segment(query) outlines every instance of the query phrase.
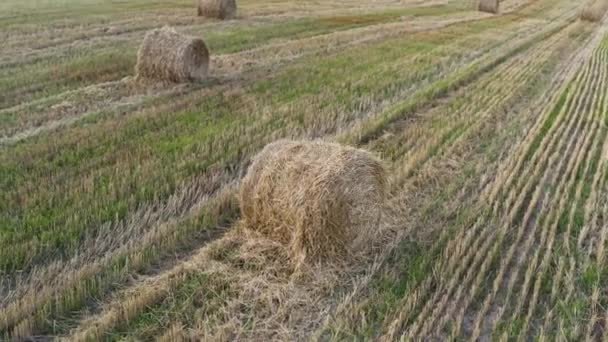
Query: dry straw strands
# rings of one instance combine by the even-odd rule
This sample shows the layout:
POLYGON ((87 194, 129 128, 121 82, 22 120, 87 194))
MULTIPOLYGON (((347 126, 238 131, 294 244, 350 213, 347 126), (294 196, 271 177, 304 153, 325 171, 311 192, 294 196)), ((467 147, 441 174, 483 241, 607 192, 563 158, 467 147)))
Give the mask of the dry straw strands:
POLYGON ((220 19, 224 20, 229 19, 236 17, 237 9, 236 0, 199 0, 198 5, 198 15, 201 16, 220 19))
POLYGON ((209 64, 209 53, 205 44, 202 39, 183 35, 178 33, 174 29, 167 27, 153 30, 147 33, 139 50, 136 68, 137 78, 152 79, 176 82, 183 82, 201 80, 207 75, 209 64))
POLYGON ((386 174, 381 162, 368 152, 331 143, 319 142, 299 142, 281 140, 268 145, 256 156, 243 181, 240 195, 242 216, 247 227, 287 246, 292 260, 297 268, 305 262, 316 262, 355 255, 365 249, 377 232, 385 196, 386 174))
POLYGON ((585 5, 580 14, 580 19, 591 22, 600 22, 608 10, 608 0, 589 0, 585 5))
POLYGON ((499 10, 499 0, 480 0, 479 5, 478 7, 479 11, 497 14, 499 10))

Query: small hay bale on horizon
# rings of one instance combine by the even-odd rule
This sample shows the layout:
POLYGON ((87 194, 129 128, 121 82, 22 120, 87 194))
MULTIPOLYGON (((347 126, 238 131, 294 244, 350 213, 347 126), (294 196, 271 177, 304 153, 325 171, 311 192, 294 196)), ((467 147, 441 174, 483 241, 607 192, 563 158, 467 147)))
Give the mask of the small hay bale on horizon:
POLYGON ((496 14, 499 12, 499 0, 480 0, 478 7, 478 11, 496 14))
POLYGON ((241 185, 240 202, 243 220, 248 229, 255 231, 286 246, 292 262, 297 268, 304 263, 317 263, 327 260, 340 259, 357 254, 371 244, 372 237, 376 235, 386 195, 387 176, 382 163, 369 152, 342 145, 317 141, 311 142, 280 140, 266 146, 254 159, 241 185))
POLYGON ((608 10, 608 0, 589 0, 585 5, 578 16, 582 20, 590 22, 600 22, 603 18, 608 10))
POLYGON ((224 20, 232 19, 236 17, 237 9, 236 0, 198 0, 198 16, 213 18, 224 20))
POLYGON ((165 81, 178 82, 199 81, 205 78, 208 72, 209 64, 209 52, 203 40, 199 38, 182 35, 169 27, 149 31, 146 35, 138 52, 138 58, 135 72, 138 79, 149 79, 165 81))

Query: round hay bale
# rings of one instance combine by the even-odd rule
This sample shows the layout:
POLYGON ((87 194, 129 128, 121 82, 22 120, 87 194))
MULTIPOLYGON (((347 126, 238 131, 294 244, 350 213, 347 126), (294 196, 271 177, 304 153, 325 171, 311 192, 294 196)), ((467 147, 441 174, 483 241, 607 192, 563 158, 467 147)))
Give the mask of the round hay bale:
POLYGON ((480 0, 479 5, 478 7, 479 11, 497 14, 499 10, 499 0, 480 0))
POLYGON ((201 16, 219 19, 223 20, 235 18, 237 13, 237 9, 236 0, 198 0, 198 15, 201 16))
POLYGON ((184 82, 204 79, 207 74, 209 66, 209 52, 203 40, 199 38, 186 36, 178 33, 173 29, 168 27, 163 27, 165 28, 152 30, 147 33, 138 52, 138 59, 136 67, 136 73, 138 78, 162 80, 176 82, 184 82))
POLYGON ((240 200, 242 216, 247 227, 287 246, 292 260, 297 264, 307 261, 318 262, 329 258, 344 257, 358 253, 370 244, 370 238, 376 234, 386 194, 386 174, 381 162, 368 152, 332 143, 318 142, 302 142, 281 140, 268 145, 255 157, 241 185, 240 200))
POLYGON ((608 0, 589 0, 585 5, 581 11, 579 15, 580 19, 585 21, 592 22, 600 22, 603 18, 608 10, 608 0))

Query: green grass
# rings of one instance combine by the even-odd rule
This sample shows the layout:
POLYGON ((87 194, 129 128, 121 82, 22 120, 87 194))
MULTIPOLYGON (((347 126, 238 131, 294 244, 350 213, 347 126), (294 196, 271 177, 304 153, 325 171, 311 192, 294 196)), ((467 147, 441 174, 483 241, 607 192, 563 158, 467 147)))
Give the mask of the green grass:
POLYGON ((67 333, 73 326, 75 319, 81 315, 80 311, 88 307, 93 303, 104 298, 114 290, 120 289, 120 285, 129 280, 129 274, 138 273, 143 273, 161 265, 163 260, 169 260, 179 254, 192 249, 205 242, 214 231, 235 221, 238 216, 238 205, 231 197, 227 202, 221 199, 213 200, 192 216, 170 225, 168 230, 157 239, 144 241, 140 243, 139 247, 113 254, 111 258, 101 265, 100 270, 89 276, 83 277, 73 284, 62 288, 60 293, 54 294, 49 300, 38 306, 32 317, 36 318, 37 330, 57 335, 67 333))
POLYGON ((52 24, 65 26, 70 25, 80 25, 97 21, 106 21, 124 18, 147 12, 167 10, 186 9, 192 9, 195 14, 195 9, 191 1, 179 0, 158 1, 134 0, 125 1, 119 0, 104 1, 100 0, 31 0, 20 1, 8 0, 0 4, 0 27, 7 29, 15 29, 22 30, 35 25, 45 25, 52 24))
POLYGON ((127 340, 151 340, 167 331, 172 322, 179 322, 183 325, 193 327, 197 319, 217 315, 227 297, 234 295, 233 284, 223 279, 222 274, 216 273, 195 273, 187 276, 171 294, 161 302, 148 308, 135 319, 125 323, 113 332, 109 333, 105 339, 109 341, 127 340))
MULTIPOLYGON (((0 72, 0 108, 5 108, 36 99, 53 95, 69 90, 93 84, 120 79, 132 73, 135 59, 135 50, 115 50, 111 49, 102 52, 96 51, 83 52, 83 54, 59 61, 45 61, 32 65, 28 65, 0 72)), ((7 124, 3 122, 3 126, 7 124)))
POLYGON ((343 15, 317 18, 313 17, 279 22, 253 29, 248 27, 242 27, 206 33, 207 29, 200 32, 212 51, 219 53, 233 53, 252 48, 276 39, 300 39, 333 32, 397 21, 401 16, 442 16, 462 12, 462 9, 452 6, 433 6, 429 7, 413 8, 357 15, 343 15))

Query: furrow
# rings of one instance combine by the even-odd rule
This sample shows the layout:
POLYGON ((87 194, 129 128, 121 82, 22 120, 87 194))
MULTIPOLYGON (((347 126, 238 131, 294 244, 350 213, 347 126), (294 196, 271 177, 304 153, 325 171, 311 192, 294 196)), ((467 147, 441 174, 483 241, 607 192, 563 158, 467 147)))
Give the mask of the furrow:
MULTIPOLYGON (((562 92, 558 91, 558 89, 560 90, 562 89, 557 87, 552 89, 554 96, 548 96, 545 98, 551 98, 556 100, 557 98, 562 92)), ((581 82, 581 78, 587 74, 579 71, 577 78, 577 82, 581 82)), ((545 101, 534 107, 540 108, 544 108, 549 105, 545 106, 545 101)), ((536 126, 539 127, 546 120, 538 120, 536 126)), ((490 203, 495 203, 500 202, 494 198, 490 197, 490 203)), ((523 148, 529 149, 528 144, 523 144, 523 148)), ((500 185, 504 182, 497 181, 496 184, 500 185)), ((482 235, 478 235, 478 239, 482 237, 482 235)), ((550 112, 546 112, 546 115, 549 115, 550 112)), ((569 93, 570 98, 573 96, 569 93)), ((524 153, 516 153, 522 155, 524 153)), ((563 87, 563 88, 565 92, 565 87, 563 87)), ((534 128, 533 131, 537 131, 534 128)), ((530 142, 533 139, 529 139, 530 142)), ((502 178, 498 178, 499 181, 502 178)), ((467 250, 470 252, 472 250, 467 250)), ((588 67, 591 65, 587 65, 588 67)), ((454 263, 457 261, 453 261, 454 263)), ((574 77, 574 75, 571 76, 574 77)))
MULTIPOLYGON (((499 249, 499 246, 502 245, 508 229, 509 223, 514 221, 520 208, 523 208, 526 195, 534 183, 533 182, 534 177, 529 177, 529 182, 525 189, 525 191, 520 194, 517 200, 512 207, 511 211, 507 217, 502 220, 505 222, 499 230, 491 229, 485 229, 492 232, 487 244, 494 243, 491 255, 495 255, 499 249)), ((457 325, 464 320, 465 311, 469 304, 473 299, 479 288, 480 288, 483 274, 479 273, 472 286, 471 285, 466 296, 462 299, 456 296, 452 305, 453 309, 460 308, 460 311, 455 321, 457 325)), ((494 260, 494 259, 481 254, 476 257, 483 261, 481 268, 484 269, 488 269, 494 260)), ((541 172, 541 163, 536 164, 533 175, 541 172)), ((555 152, 553 152, 550 162, 554 162, 557 157, 555 152)), ((571 126, 574 124, 574 120, 568 120, 567 126, 571 126)), ((544 159, 546 160, 549 154, 549 153, 546 154, 544 159)), ((546 149, 545 152, 549 152, 551 151, 546 149)), ((468 272, 473 272, 471 268, 468 272)), ((449 319, 448 314, 445 319, 449 319)), ((541 195, 537 192, 536 196, 541 195)))
MULTIPOLYGON (((497 199, 501 193, 512 187, 512 183, 517 180, 516 175, 520 174, 526 162, 527 152, 543 126, 545 120, 538 120, 537 122, 527 134, 518 151, 512 155, 505 164, 506 166, 499 174, 497 179, 502 180, 496 182, 494 187, 489 188, 481 197, 491 203, 500 203, 497 199)), ((594 53, 595 49, 603 35, 595 33, 594 37, 590 38, 586 45, 566 67, 564 71, 558 75, 557 79, 552 80, 553 87, 557 90, 551 94, 553 95, 545 98, 544 101, 534 107, 542 110, 558 102, 560 96, 567 91, 569 85, 575 80, 574 83, 579 83, 585 73, 580 72, 588 63, 590 56, 594 53)), ((563 101, 568 104, 568 98, 563 101)), ((547 115, 551 112, 546 112, 547 115)))
MULTIPOLYGON (((460 318, 455 321, 460 322, 464 317, 465 308, 468 306, 465 304, 471 301, 474 294, 480 286, 479 282, 481 281, 481 275, 478 275, 476 281, 472 287, 469 291, 468 296, 464 300, 464 305, 459 304, 458 300, 452 305, 455 307, 457 306, 461 308, 459 315, 457 316, 460 318)), ((509 216, 508 222, 512 222, 515 217, 518 208, 522 206, 525 196, 522 194, 511 212, 509 216)), ((501 245, 505 233, 506 227, 504 225, 499 234, 496 230, 492 230, 492 235, 494 236, 498 235, 499 243, 496 244, 493 250, 497 250, 500 243, 501 245)), ((493 259, 489 258, 484 258, 484 263, 481 268, 488 268, 493 259)), ((539 171, 539 164, 537 164, 535 172, 538 173, 539 171)), ((531 186, 532 182, 528 185, 531 186)), ((572 125, 572 122, 569 124, 572 125)))
POLYGON ((399 169, 399 174, 405 174, 404 179, 410 175, 433 154, 439 153, 442 147, 448 143, 452 143, 474 127, 474 124, 487 115, 518 89, 525 80, 537 70, 551 53, 553 48, 559 41, 555 39, 547 40, 548 44, 540 46, 540 50, 535 50, 536 54, 523 56, 523 60, 531 62, 527 63, 525 61, 522 69, 522 60, 516 60, 505 67, 499 69, 493 74, 499 76, 480 84, 470 91, 476 94, 465 106, 453 114, 461 120, 453 119, 446 123, 437 133, 430 137, 421 131, 419 135, 415 135, 408 140, 414 140, 416 145, 424 145, 422 149, 415 149, 403 143, 404 150, 409 147, 410 151, 396 150, 394 154, 401 154, 406 162, 403 167, 399 169))
MULTIPOLYGON (((463 248, 463 247, 468 244, 460 244, 461 247, 455 247, 459 250, 463 250, 462 251, 466 250, 469 251, 476 250, 477 245, 474 245, 475 248, 463 248)), ((450 285, 447 286, 452 287, 453 287, 455 283, 456 279, 452 279, 450 285)), ((475 235, 474 234, 470 232, 469 231, 468 236, 467 240, 475 235)), ((416 330, 416 326, 414 325, 410 331, 410 334, 414 331, 416 330)), ((481 255, 477 255, 477 260, 481 260, 481 255)), ((466 263, 461 263, 461 265, 468 265, 468 262, 464 262, 466 263)), ((420 317, 424 317, 425 316, 424 311, 420 317)), ((459 292, 463 290, 463 289, 462 285, 459 290, 459 292)), ((472 275, 472 273, 469 273, 469 279, 472 275)), ((431 304, 434 301, 430 301, 431 304)), ((435 297, 435 301, 436 299, 438 297, 435 297)), ((490 247, 488 246, 483 246, 486 247, 490 247)), ((487 268, 488 264, 486 264, 487 268)), ((472 255, 469 256, 472 257, 472 255)), ((469 258, 466 259, 469 260, 469 258)), ((453 260, 455 259, 450 259, 453 260)), ((427 304, 428 306, 428 301, 427 304)), ((411 334, 410 337, 412 336, 411 334)))
MULTIPOLYGON (((564 287, 567 290, 559 296, 562 303, 568 303, 575 290, 576 275, 576 271, 579 267, 579 263, 576 257, 576 253, 573 253, 570 247, 571 243, 572 226, 574 213, 572 211, 568 218, 568 222, 566 226, 566 231, 563 235, 562 241, 562 245, 565 255, 561 258, 568 259, 571 265, 564 278, 565 282, 564 287)), ((565 324, 563 316, 559 316, 558 328, 561 329, 565 324)), ((576 337, 579 333, 579 325, 576 325, 573 333, 576 337)), ((604 47, 600 50, 604 51, 608 50, 608 46, 604 45, 604 47)), ((582 263, 581 267, 585 267, 586 263, 582 263)), ((603 41, 606 45, 606 40, 603 41)), ((595 123, 599 126, 598 122, 595 123)))
MULTIPOLYGON (((543 231, 540 242, 534 256, 533 261, 528 263, 528 267, 522 289, 518 294, 519 300, 512 318, 515 318, 522 306, 527 295, 529 283, 532 277, 532 272, 536 270, 539 254, 546 242, 548 222, 545 220, 543 231)), ((513 287, 518 278, 518 274, 524 260, 522 257, 520 265, 516 268, 515 275, 511 277, 507 297, 506 303, 509 303, 508 299, 512 292, 513 287)), ((585 170, 585 175, 592 164, 589 161, 593 155, 591 151, 595 151, 599 146, 599 139, 595 139, 594 147, 588 152, 585 170)), ((560 206, 549 208, 549 212, 544 217, 556 216, 564 210, 563 203, 565 202, 561 201, 560 206)), ((602 67, 599 78, 601 83, 598 89, 605 89, 606 69, 602 63, 599 63, 602 67)), ((550 244, 546 253, 547 257, 551 254, 551 249, 556 230, 552 229, 550 235, 550 244)), ((592 118, 591 123, 592 129, 591 136, 595 137, 599 127, 592 118)), ((595 107, 602 92, 594 88, 595 92, 595 97, 591 106, 595 107)), ((583 182, 579 182, 575 203, 578 202, 582 189, 583 182)), ((538 277, 536 289, 540 286, 541 277, 538 277)), ((535 298, 530 302, 532 307, 535 302, 535 298)), ((555 194, 560 195, 560 189, 555 194)), ((501 319, 500 315, 495 322, 501 319)), ((525 320, 524 325, 528 323, 528 320, 525 320)), ((545 267, 541 265, 541 270, 545 267)), ((539 276, 539 271, 535 273, 539 276)), ((566 187, 564 191, 570 188, 566 187)), ((536 291, 533 297, 536 297, 536 291)), ((574 217, 571 214, 571 219, 574 217)))
MULTIPOLYGON (((548 269, 550 261, 553 256, 552 251, 557 229, 559 223, 558 216, 561 211, 566 205, 566 195, 560 199, 559 210, 554 212, 552 217, 553 223, 551 226, 550 239, 540 266, 539 266, 534 285, 531 299, 528 302, 528 308, 524 324, 519 336, 519 340, 523 340, 526 335, 529 324, 536 308, 536 304, 539 300, 538 296, 539 296, 540 287, 548 269)), ((560 267, 559 267, 553 279, 555 288, 553 290, 554 294, 551 297, 555 297, 557 289, 562 278, 562 273, 564 262, 559 262, 560 267)), ((521 296, 518 305, 518 309, 513 314, 511 319, 513 320, 520 314, 520 310, 523 308, 525 296, 521 296)))
MULTIPOLYGON (((481 96, 476 92, 472 91, 472 93, 477 93, 474 105, 485 110, 478 111, 480 114, 470 118, 469 123, 473 123, 490 112, 506 97, 513 92, 517 88, 516 84, 524 82, 531 72, 535 70, 550 54, 553 47, 559 40, 559 35, 549 39, 539 46, 538 45, 532 53, 528 53, 523 60, 536 62, 524 63, 523 66, 519 59, 500 68, 496 71, 500 78, 490 78, 488 82, 483 82, 478 88, 485 89, 481 96), (506 88, 501 86, 507 80, 511 86, 506 88)), ((417 321, 421 321, 426 314, 433 303, 441 292, 437 291, 433 300, 428 301, 421 314, 417 317, 417 321)), ((467 107, 460 111, 462 113, 475 112, 473 107, 467 104, 467 107)), ((448 286, 453 287, 456 278, 453 278, 448 286)), ((415 330, 416 323, 412 327, 411 331, 415 330)), ((469 238, 473 235, 469 233, 469 238)))
MULTIPOLYGON (((459 279, 461 273, 469 267, 469 263, 472 253, 465 257, 464 261, 453 253, 448 254, 452 257, 445 259, 451 261, 442 273, 446 275, 446 282, 449 280, 446 291, 444 282, 436 292, 433 300, 427 302, 426 308, 422 312, 434 308, 431 317, 437 317, 438 312, 442 311, 451 295, 454 288, 459 279), (451 271, 455 265, 455 260, 459 260, 459 267, 456 271, 456 274, 450 278, 451 271), (438 296, 443 293, 442 299, 437 305, 438 296)), ((513 92, 519 84, 524 83, 530 72, 535 70, 539 66, 535 63, 524 64, 524 70, 518 70, 511 65, 508 71, 516 70, 512 72, 496 71, 500 74, 506 74, 511 87, 504 88, 505 91, 504 96, 513 92)), ((504 97, 500 92, 494 90, 492 86, 488 86, 487 92, 495 96, 488 96, 488 105, 481 102, 477 104, 484 109, 479 116, 484 117, 496 107, 504 97)), ((550 50, 553 44, 547 44, 550 46, 539 46, 539 51, 544 52, 530 56, 526 56, 525 60, 532 60, 541 64, 543 60, 550 55, 550 50)), ((426 321, 421 329, 420 335, 426 336, 433 325, 434 319, 426 320, 425 315, 420 315, 417 321, 426 321)), ((508 80, 503 79, 499 79, 491 85, 503 84, 508 80)), ((478 244, 480 240, 478 239, 475 246, 470 250, 477 250, 478 244)), ((416 322, 410 330, 414 332, 416 329, 416 322)), ((470 128, 474 124, 473 120, 468 125, 470 128)), ((515 61, 514 65, 517 65, 519 61, 515 61)), ((467 111, 472 109, 466 108, 467 111)))
MULTIPOLYGON (((505 307, 498 307, 496 300, 497 294, 506 292, 506 303, 510 297, 509 284, 504 283, 511 281, 512 269, 517 273, 519 268, 517 264, 511 265, 515 255, 522 243, 523 251, 519 250, 525 256, 530 247, 537 229, 536 218, 538 210, 542 214, 546 208, 549 194, 545 193, 542 185, 559 182, 557 193, 559 194, 565 185, 563 181, 560 182, 558 175, 564 172, 572 172, 572 166, 566 164, 567 158, 571 153, 578 155, 583 152, 583 148, 575 149, 579 140, 579 132, 586 132, 581 118, 576 129, 566 135, 570 140, 567 146, 557 148, 553 154, 554 162, 549 162, 547 167, 543 169, 544 174, 541 181, 537 183, 531 200, 527 205, 527 209, 524 215, 523 224, 520 224, 515 241, 512 242, 507 252, 506 257, 502 259, 500 268, 492 286, 492 291, 486 296, 484 303, 475 320, 472 338, 476 340, 485 329, 481 326, 491 322, 487 313, 496 311, 499 320, 505 307), (555 162, 557 173, 547 172, 555 162)), ((596 62, 592 74, 597 75, 600 64, 596 62)), ((597 86, 597 82, 589 82, 589 86, 597 86)), ((581 106, 587 102, 580 101, 581 106)), ((524 262, 521 257, 519 263, 524 262)), ((587 88, 588 91, 595 88, 587 88)), ((586 101, 590 99, 585 96, 586 101)))

